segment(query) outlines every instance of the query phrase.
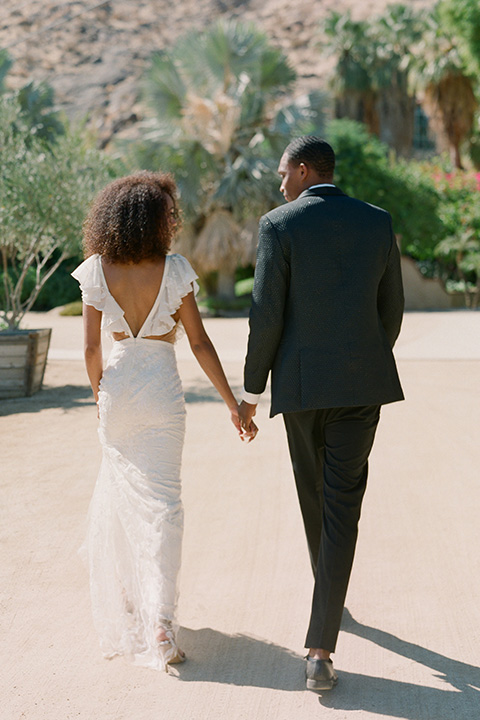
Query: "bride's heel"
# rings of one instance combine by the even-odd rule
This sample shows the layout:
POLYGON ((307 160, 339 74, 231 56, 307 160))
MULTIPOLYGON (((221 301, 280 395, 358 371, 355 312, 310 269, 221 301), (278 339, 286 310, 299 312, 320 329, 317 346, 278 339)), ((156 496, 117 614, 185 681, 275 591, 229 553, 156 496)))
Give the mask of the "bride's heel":
POLYGON ((162 640, 158 640, 158 645, 160 654, 162 657, 165 667, 165 671, 168 672, 168 666, 172 664, 177 664, 185 662, 186 658, 185 653, 180 650, 176 642, 176 639, 170 621, 160 626, 159 634, 165 634, 166 639, 162 640))

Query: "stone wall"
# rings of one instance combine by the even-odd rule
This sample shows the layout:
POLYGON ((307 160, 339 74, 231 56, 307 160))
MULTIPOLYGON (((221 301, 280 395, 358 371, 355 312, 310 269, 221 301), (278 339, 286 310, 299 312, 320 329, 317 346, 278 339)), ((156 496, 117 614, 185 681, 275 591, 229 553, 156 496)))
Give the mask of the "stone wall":
POLYGON ((464 307, 464 299, 462 293, 447 293, 443 284, 438 278, 427 278, 422 275, 413 259, 402 255, 401 262, 405 296, 405 310, 438 310, 464 307))

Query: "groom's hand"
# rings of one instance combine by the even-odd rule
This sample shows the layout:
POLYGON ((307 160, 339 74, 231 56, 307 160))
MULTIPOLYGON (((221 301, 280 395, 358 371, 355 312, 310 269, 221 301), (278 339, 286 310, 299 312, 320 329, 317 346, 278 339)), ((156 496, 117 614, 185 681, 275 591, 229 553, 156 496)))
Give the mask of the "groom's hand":
POLYGON ((242 401, 239 406, 238 410, 240 423, 242 429, 246 434, 250 434, 252 431, 252 427, 256 424, 252 423, 252 419, 256 413, 256 404, 252 404, 242 401))

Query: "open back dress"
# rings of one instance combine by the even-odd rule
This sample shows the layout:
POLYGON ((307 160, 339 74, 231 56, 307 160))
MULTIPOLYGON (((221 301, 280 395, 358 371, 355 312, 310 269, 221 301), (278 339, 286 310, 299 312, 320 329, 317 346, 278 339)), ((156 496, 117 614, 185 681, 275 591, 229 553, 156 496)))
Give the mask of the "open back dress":
POLYGON ((198 291, 197 276, 186 259, 178 254, 167 255, 161 285, 156 299, 140 331, 134 336, 119 305, 109 291, 99 254, 87 258, 72 274, 80 283, 83 302, 102 312, 102 329, 109 334, 124 333, 127 337, 122 340, 115 340, 102 376, 99 392, 99 436, 102 447, 102 461, 88 516, 88 527, 85 547, 89 569, 93 619, 105 657, 123 655, 136 664, 161 670, 165 668, 156 637, 160 626, 175 628, 178 574, 180 566, 183 525, 180 473, 185 427, 184 397, 177 369, 174 343, 145 338, 152 335, 180 335, 182 328, 173 317, 187 294, 198 291))

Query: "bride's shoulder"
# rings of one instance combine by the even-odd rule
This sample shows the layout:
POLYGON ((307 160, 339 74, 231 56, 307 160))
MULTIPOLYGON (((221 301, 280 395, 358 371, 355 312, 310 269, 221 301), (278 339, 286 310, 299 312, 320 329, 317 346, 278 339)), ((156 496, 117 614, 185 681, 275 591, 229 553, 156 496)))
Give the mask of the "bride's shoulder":
POLYGON ((167 255, 167 259, 168 259, 172 262, 177 263, 188 262, 187 258, 186 258, 182 255, 178 253, 171 253, 167 255))
POLYGON ((198 291, 198 285, 196 281, 198 277, 187 258, 177 253, 166 256, 169 266, 167 277, 167 285, 171 286, 172 292, 174 287, 176 292, 182 297, 190 292, 193 286, 196 295, 198 291))
POLYGON ((188 259, 182 255, 177 253, 174 253, 167 256, 167 259, 172 266, 180 272, 193 271, 193 269, 188 259))

